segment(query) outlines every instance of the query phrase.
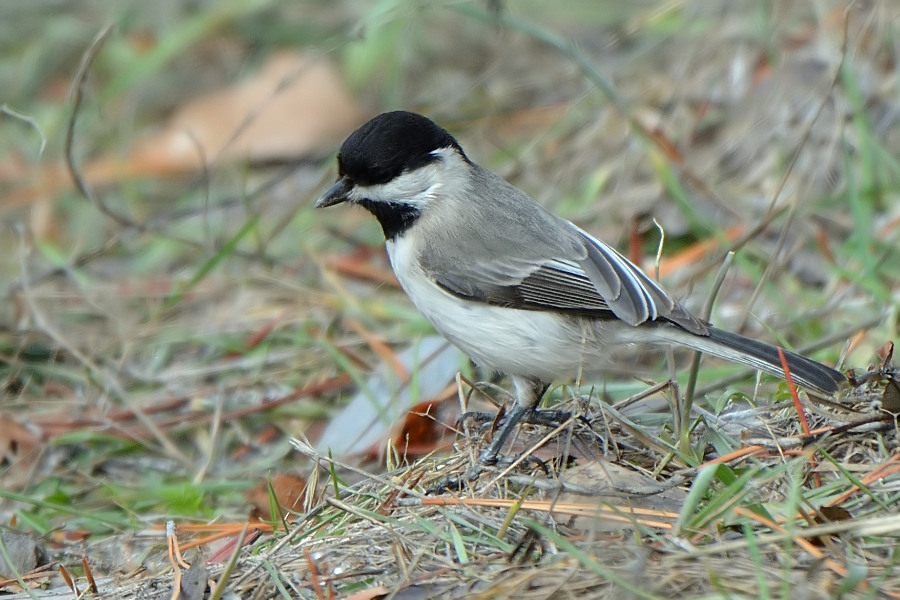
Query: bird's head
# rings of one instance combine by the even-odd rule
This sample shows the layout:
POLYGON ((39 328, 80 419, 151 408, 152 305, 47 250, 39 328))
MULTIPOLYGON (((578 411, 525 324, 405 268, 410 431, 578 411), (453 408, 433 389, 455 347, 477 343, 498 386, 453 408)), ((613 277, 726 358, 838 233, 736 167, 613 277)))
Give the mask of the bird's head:
POLYGON ((338 154, 338 179, 315 204, 318 209, 346 202, 363 206, 379 220, 387 239, 394 239, 405 232, 421 215, 434 200, 448 179, 464 171, 470 163, 459 144, 448 132, 426 117, 412 112, 394 111, 376 116, 351 134, 343 143, 338 154))

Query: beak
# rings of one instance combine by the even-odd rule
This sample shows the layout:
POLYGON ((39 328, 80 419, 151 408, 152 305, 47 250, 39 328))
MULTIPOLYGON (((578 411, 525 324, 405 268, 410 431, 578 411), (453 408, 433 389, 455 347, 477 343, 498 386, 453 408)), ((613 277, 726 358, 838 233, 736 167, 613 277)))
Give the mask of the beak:
POLYGON ((313 207, 318 208, 323 208, 349 201, 348 195, 352 189, 353 185, 351 181, 346 177, 341 177, 338 181, 331 186, 318 200, 313 207))

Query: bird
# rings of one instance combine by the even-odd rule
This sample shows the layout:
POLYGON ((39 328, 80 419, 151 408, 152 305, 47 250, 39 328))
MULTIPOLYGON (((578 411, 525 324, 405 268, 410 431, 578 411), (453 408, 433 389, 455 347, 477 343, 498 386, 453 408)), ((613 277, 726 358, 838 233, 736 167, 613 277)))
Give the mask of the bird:
MULTIPOLYGON (((515 400, 499 430, 477 461, 484 465, 495 464, 505 442, 520 421, 534 413, 552 382, 573 379, 582 365, 602 364, 619 345, 636 343, 685 347, 785 378, 776 346, 718 328, 696 316, 615 248, 554 213, 498 175, 472 161, 452 134, 424 115, 406 111, 390 111, 371 118, 347 137, 337 153, 338 179, 314 204, 318 209, 344 203, 361 207, 373 215, 382 228, 392 269, 413 304, 439 333, 479 365, 505 373, 511 379, 515 400)), ((830 398, 848 381, 839 371, 793 352, 783 351, 793 380, 817 395, 830 398)))

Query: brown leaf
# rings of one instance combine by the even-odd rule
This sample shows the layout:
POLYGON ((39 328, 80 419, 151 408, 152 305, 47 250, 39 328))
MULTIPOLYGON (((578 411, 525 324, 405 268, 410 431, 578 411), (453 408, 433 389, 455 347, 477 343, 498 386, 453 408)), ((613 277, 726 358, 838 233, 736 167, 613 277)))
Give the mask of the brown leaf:
POLYGON ((368 589, 355 592, 345 597, 345 600, 377 600, 386 596, 391 592, 390 588, 383 586, 377 586, 368 589))
MULTIPOLYGON (((365 120, 365 114, 346 89, 339 73, 331 62, 319 56, 286 51, 271 55, 254 77, 242 83, 190 100, 176 110, 164 126, 136 142, 130 154, 126 157, 102 156, 84 166, 83 175, 91 187, 102 187, 130 178, 170 176, 193 173, 209 165, 243 161, 259 163, 314 157, 330 153, 342 139, 365 120)), ((30 169, 15 157, 0 163, 0 182, 13 184, 12 189, 0 199, 0 213, 24 206, 35 206, 31 226, 39 239, 52 238, 59 223, 47 199, 72 185, 67 169, 52 164, 30 169)))
POLYGON ((440 406, 447 398, 440 401, 428 400, 417 404, 411 408, 392 435, 393 445, 402 456, 412 459, 451 445, 455 433, 453 429, 445 424, 445 411, 440 406))
POLYGON ((814 520, 818 523, 830 523, 851 520, 853 517, 851 513, 845 508, 838 506, 823 506, 819 509, 822 519, 817 518, 814 520))
MULTIPOLYGON (((812 520, 816 524, 822 524, 846 521, 853 519, 852 513, 846 509, 840 506, 822 506, 812 520)), ((826 547, 831 539, 837 540, 837 536, 815 536, 809 538, 809 541, 817 547, 826 547)))
POLYGON ((900 381, 895 376, 891 375, 886 378, 887 382, 881 398, 881 405, 884 411, 894 414, 900 413, 900 381))
POLYGON ((271 478, 270 482, 264 482, 247 492, 246 496, 261 519, 266 520, 272 520, 275 516, 271 514, 269 491, 269 483, 270 483, 277 501, 281 507, 289 511, 297 512, 301 511, 305 497, 307 482, 303 477, 297 475, 283 474, 277 474, 271 478))
MULTIPOLYGON (((163 129, 137 143, 126 164, 117 170, 135 174, 165 174, 196 171, 209 164, 238 161, 264 162, 315 156, 329 152, 364 119, 363 112, 351 97, 334 65, 323 57, 292 52, 282 52, 272 55, 251 80, 192 100, 176 110, 163 129)), ((108 161, 99 161, 85 169, 92 182, 116 176, 116 166, 108 161)))
POLYGON ((41 436, 37 432, 32 430, 12 415, 4 412, 0 414, 0 465, 10 465, 4 473, 4 487, 11 489, 18 487, 21 479, 27 476, 37 455, 41 436))

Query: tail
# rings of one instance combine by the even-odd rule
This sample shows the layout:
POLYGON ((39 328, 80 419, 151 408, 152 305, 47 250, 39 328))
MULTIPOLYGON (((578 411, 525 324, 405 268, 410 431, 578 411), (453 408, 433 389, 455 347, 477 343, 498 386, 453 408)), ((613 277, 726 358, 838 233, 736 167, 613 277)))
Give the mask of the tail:
MULTIPOLYGON (((709 326, 709 336, 703 336, 691 333, 679 328, 667 326, 665 335, 669 340, 699 351, 762 371, 784 379, 785 377, 777 347, 756 340, 709 326)), ((815 361, 784 349, 785 358, 794 382, 812 391, 827 396, 834 395, 847 381, 846 377, 838 371, 815 361)))

